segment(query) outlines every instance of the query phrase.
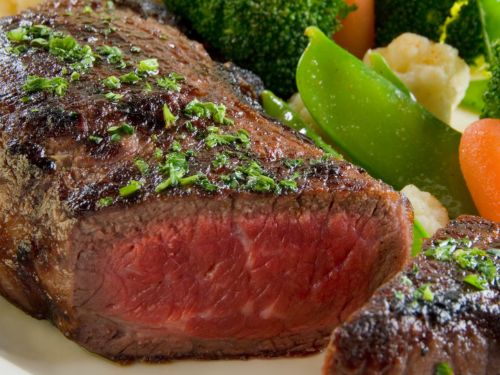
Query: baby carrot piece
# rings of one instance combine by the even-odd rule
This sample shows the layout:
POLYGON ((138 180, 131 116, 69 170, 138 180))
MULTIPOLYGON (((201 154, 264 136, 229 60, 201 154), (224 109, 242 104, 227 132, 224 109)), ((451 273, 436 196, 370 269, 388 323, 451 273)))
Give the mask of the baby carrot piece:
POLYGON ((348 5, 356 5, 357 9, 349 14, 343 22, 343 26, 341 30, 334 35, 334 40, 341 46, 359 58, 363 57, 367 50, 373 47, 375 36, 375 17, 374 0, 347 0, 348 5))
POLYGON ((482 119, 469 126, 465 131, 461 140, 460 147, 460 165, 465 179, 474 201, 481 215, 488 219, 498 222, 500 222, 500 119, 482 119))

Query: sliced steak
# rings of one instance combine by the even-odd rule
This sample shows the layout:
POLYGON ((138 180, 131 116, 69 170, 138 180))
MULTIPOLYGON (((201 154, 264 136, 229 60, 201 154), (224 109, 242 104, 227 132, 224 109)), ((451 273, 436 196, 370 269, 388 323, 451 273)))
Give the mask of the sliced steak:
POLYGON ((411 243, 412 212, 401 195, 347 162, 329 157, 299 135, 266 118, 241 97, 246 90, 235 87, 235 77, 211 60, 201 45, 186 38, 177 29, 137 15, 126 6, 109 9, 107 1, 51 1, 37 10, 0 21, 0 293, 34 317, 50 319, 65 335, 91 351, 118 361, 294 355, 314 352, 325 346, 332 329, 368 299, 375 289, 404 267, 411 243), (84 45, 88 45, 97 57, 86 56, 84 45), (109 76, 122 77, 120 84, 109 76))
POLYGON ((463 216, 438 232, 424 247, 424 253, 389 283, 378 290, 367 305, 357 312, 344 324, 334 331, 324 367, 324 374, 413 374, 417 375, 448 374, 444 369, 451 369, 455 375, 498 375, 500 370, 500 249, 500 225, 477 217, 463 216))

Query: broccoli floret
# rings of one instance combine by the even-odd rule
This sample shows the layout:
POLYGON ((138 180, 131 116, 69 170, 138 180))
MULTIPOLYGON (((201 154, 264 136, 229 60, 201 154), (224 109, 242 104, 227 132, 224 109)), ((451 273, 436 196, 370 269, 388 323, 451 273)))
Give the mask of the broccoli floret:
POLYGON ((343 0, 173 0, 165 0, 168 9, 184 17, 201 37, 226 58, 245 68, 252 70, 262 78, 266 86, 281 96, 286 97, 296 91, 295 74, 298 61, 308 43, 303 31, 309 26, 317 26, 329 35, 340 28, 339 18, 345 17, 349 9, 343 0))
POLYGON ((491 65, 490 69, 492 74, 490 81, 489 81, 487 90, 484 95, 483 98, 485 105, 480 118, 495 118, 500 119, 500 42, 493 47, 493 54, 495 58, 491 65))
POLYGON ((481 55, 486 55, 486 46, 484 41, 483 28, 478 6, 476 0, 470 0, 467 4, 460 8, 459 12, 452 22, 447 25, 445 42, 455 47, 459 50, 460 56, 470 64, 472 64, 477 57, 481 55))
POLYGON ((473 63, 476 58, 486 53, 486 47, 484 39, 483 28, 477 0, 376 0, 376 17, 377 21, 376 38, 377 45, 383 46, 388 44, 396 37, 405 32, 414 32, 435 41, 443 41, 457 48, 461 57, 469 63, 473 63))
POLYGON ((412 32, 426 37, 434 41, 439 41, 442 30, 441 29, 450 13, 451 8, 456 0, 376 0, 376 42, 377 46, 387 46, 393 39, 406 32, 412 32))

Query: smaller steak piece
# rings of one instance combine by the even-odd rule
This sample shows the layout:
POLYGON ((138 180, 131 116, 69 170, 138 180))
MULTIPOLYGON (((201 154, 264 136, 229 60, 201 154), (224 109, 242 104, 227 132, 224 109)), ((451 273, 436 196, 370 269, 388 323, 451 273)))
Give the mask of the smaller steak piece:
POLYGON ((422 375, 438 373, 439 369, 450 368, 457 374, 500 374, 500 297, 499 276, 500 258, 498 248, 500 244, 500 225, 477 217, 464 216, 452 222, 427 242, 421 255, 391 282, 380 288, 365 307, 353 315, 347 322, 334 331, 324 367, 324 374, 415 374, 422 375))

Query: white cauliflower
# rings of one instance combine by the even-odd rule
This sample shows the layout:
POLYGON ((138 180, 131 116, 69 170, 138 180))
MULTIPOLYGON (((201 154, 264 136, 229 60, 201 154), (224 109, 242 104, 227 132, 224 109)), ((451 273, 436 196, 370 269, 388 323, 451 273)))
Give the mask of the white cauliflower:
POLYGON ((413 185, 409 185, 403 188, 402 192, 410 201, 413 207, 415 217, 422 225, 431 237, 439 229, 447 225, 449 221, 448 213, 445 207, 441 204, 439 200, 429 193, 422 191, 413 185))
POLYGON ((391 68, 405 84, 419 102, 438 118, 449 124, 451 120, 452 113, 464 97, 470 81, 470 73, 468 65, 459 57, 456 49, 448 45, 434 42, 417 34, 405 33, 396 38, 386 47, 368 51, 364 59, 365 63, 369 66, 369 53, 378 52, 384 57, 391 68))

